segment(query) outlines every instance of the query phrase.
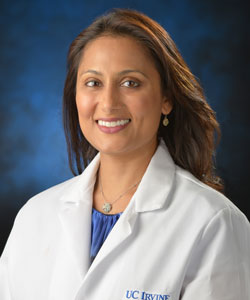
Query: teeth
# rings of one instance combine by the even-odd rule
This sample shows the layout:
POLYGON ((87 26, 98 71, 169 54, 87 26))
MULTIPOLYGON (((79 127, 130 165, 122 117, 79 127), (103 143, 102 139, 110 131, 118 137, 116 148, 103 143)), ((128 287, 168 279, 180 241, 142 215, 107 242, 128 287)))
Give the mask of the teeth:
POLYGON ((100 120, 98 120, 98 124, 101 126, 110 127, 114 127, 124 125, 128 123, 129 123, 129 119, 125 120, 123 120, 108 122, 100 120))

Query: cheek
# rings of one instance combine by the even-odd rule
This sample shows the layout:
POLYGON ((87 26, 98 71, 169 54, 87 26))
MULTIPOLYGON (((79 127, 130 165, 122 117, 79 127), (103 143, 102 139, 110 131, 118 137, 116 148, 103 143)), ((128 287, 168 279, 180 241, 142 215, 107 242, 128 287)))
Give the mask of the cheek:
POLYGON ((76 94, 76 105, 78 113, 80 119, 83 118, 87 118, 91 116, 89 115, 92 115, 94 108, 95 107, 93 99, 90 99, 92 98, 85 95, 84 96, 82 95, 76 94))
POLYGON ((141 119, 147 118, 148 119, 149 117, 153 119, 158 118, 160 118, 161 114, 161 108, 159 98, 158 100, 153 96, 145 96, 140 99, 137 99, 140 101, 136 101, 131 105, 133 106, 133 110, 136 114, 137 117, 141 119))

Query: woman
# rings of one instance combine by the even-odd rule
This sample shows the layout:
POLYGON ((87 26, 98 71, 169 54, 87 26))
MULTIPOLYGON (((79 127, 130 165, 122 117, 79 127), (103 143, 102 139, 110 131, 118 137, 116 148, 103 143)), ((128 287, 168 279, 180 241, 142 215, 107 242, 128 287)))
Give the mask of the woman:
POLYGON ((221 182, 215 175, 213 163, 214 145, 214 134, 219 134, 219 128, 214 113, 205 100, 202 90, 183 60, 170 37, 160 25, 143 14, 129 10, 116 10, 97 19, 73 41, 68 54, 68 71, 64 92, 64 121, 71 169, 76 177, 39 194, 29 200, 19 213, 1 259, 0 274, 0 300, 14 300, 125 299, 218 300, 249 299, 250 261, 250 226, 245 216, 223 195, 221 182))

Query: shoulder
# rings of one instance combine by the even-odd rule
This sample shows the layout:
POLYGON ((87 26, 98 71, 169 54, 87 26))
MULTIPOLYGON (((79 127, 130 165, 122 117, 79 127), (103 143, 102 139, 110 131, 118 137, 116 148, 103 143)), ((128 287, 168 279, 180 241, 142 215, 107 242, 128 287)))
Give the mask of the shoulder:
POLYGON ((250 224, 246 217, 227 197, 198 180, 188 172, 177 167, 176 174, 176 184, 182 196, 183 206, 187 208, 182 215, 184 225, 181 226, 182 239, 185 240, 185 246, 190 245, 189 260, 189 264, 185 276, 183 286, 187 297, 192 297, 202 288, 203 294, 210 293, 211 288, 216 299, 223 297, 221 287, 225 286, 225 282, 230 282, 228 290, 231 295, 240 294, 245 299, 243 295, 247 295, 247 287, 241 283, 250 279, 250 262, 249 258, 250 244, 250 224), (200 283, 195 287, 195 282, 200 283))
POLYGON ((30 218, 34 219, 43 217, 44 218, 48 217, 54 213, 60 208, 62 196, 75 185, 75 183, 79 180, 79 176, 74 177, 63 182, 53 186, 35 195, 27 201, 19 211, 16 218, 15 223, 21 220, 26 218, 27 220, 30 218))
POLYGON ((27 208, 31 206, 43 205, 43 203, 50 204, 56 203, 64 193, 74 185, 79 179, 80 175, 77 176, 69 179, 63 182, 53 186, 37 194, 30 199, 28 201, 24 206, 23 208, 27 208))
POLYGON ((36 242, 40 242, 50 236, 56 237, 58 234, 60 226, 60 221, 58 217, 62 201, 62 196, 69 190, 77 184, 75 184, 78 180, 79 176, 76 176, 41 192, 29 199, 23 207, 19 211, 16 217, 10 234, 5 249, 5 253, 8 253, 14 249, 15 254, 15 249, 19 249, 19 252, 28 245, 32 248, 36 242), (32 240, 32 247, 30 244, 32 240))
POLYGON ((238 219, 242 219, 245 224, 246 217, 234 203, 224 195, 207 185, 202 182, 196 178, 189 172, 177 166, 176 165, 175 188, 175 193, 182 196, 181 197, 182 206, 186 206, 189 212, 190 216, 195 217, 198 219, 202 219, 207 223, 211 220, 216 216, 222 216, 228 212, 234 216, 238 219))
POLYGON ((241 253, 245 258, 250 249, 250 224, 247 218, 233 202, 224 195, 195 178, 191 173, 176 166, 175 179, 176 181, 173 193, 173 211, 179 216, 181 231, 185 236, 194 241, 193 245, 197 246, 203 252, 206 250, 202 247, 208 248, 208 244, 211 249, 223 248, 222 254, 226 252, 230 254, 234 246, 236 252, 241 253))
POLYGON ((246 218, 242 212, 226 196, 200 181, 188 171, 175 164, 164 142, 161 141, 154 158, 152 165, 152 172, 149 173, 150 179, 153 183, 154 188, 157 187, 161 193, 166 199, 166 208, 171 208, 171 212, 175 215, 178 214, 182 220, 185 218, 189 218, 192 223, 199 222, 204 225, 208 223, 215 215, 224 210, 228 210, 239 216, 242 218, 246 218))
POLYGON ((40 221, 44 223, 48 220, 53 220, 58 211, 62 208, 65 203, 70 202, 78 202, 82 200, 83 194, 87 195, 89 193, 89 189, 92 187, 95 182, 96 171, 97 171, 99 164, 99 155, 97 155, 86 168, 83 173, 45 190, 36 195, 27 201, 25 205, 20 209, 16 218, 15 223, 25 223, 34 221, 34 223, 38 223, 40 221))

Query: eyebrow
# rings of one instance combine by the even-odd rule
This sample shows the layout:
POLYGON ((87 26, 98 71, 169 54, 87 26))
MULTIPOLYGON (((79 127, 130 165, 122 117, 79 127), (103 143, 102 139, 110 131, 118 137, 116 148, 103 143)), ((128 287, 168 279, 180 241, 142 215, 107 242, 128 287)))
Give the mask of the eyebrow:
MULTIPOLYGON (((145 77, 148 78, 148 76, 144 73, 138 70, 129 69, 125 69, 127 70, 124 70, 118 73, 118 75, 125 75, 129 73, 139 73, 145 77)), ((103 74, 102 73, 95 70, 90 69, 86 71, 81 73, 80 76, 84 75, 82 74, 91 73, 97 75, 98 75, 102 76, 103 74)))

